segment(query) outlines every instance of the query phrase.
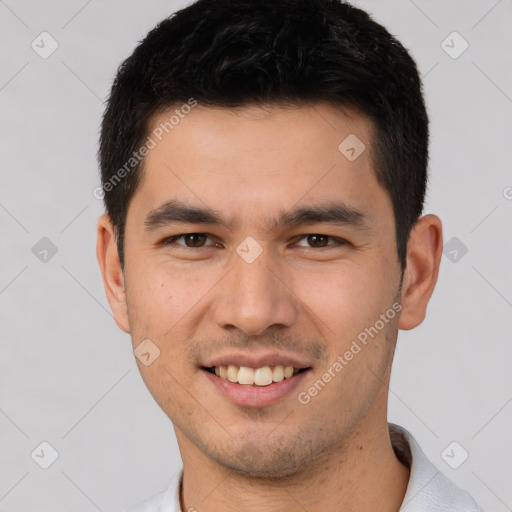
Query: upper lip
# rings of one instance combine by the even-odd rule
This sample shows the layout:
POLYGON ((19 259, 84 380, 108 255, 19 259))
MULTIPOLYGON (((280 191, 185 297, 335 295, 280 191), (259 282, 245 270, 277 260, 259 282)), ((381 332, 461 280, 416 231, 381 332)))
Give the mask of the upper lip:
POLYGON ((245 353, 233 353, 225 355, 213 357, 205 362, 204 367, 208 368, 222 365, 226 366, 230 364, 247 367, 258 368, 265 366, 275 366, 279 365, 286 366, 292 366, 298 369, 308 368, 312 366, 304 361, 296 357, 285 354, 280 354, 276 352, 272 352, 270 353, 251 354, 245 353))

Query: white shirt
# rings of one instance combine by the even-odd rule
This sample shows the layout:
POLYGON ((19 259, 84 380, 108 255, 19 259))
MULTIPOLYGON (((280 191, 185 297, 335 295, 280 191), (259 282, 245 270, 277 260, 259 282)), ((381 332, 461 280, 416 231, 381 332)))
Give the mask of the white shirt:
MULTIPOLYGON (((392 445, 398 458, 410 468, 410 478, 404 499, 399 512, 485 512, 475 502, 467 492, 457 486, 439 471, 427 458, 411 433, 402 427, 392 423, 388 423, 392 445)), ((183 471, 181 469, 172 479, 167 490, 155 496, 124 512, 181 512, 179 496, 181 481, 183 471)))

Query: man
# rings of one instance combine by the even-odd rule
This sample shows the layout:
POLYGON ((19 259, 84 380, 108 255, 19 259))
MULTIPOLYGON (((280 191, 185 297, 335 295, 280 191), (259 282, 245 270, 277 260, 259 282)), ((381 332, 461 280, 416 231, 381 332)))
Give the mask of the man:
POLYGON ((427 179, 428 123, 416 65, 402 45, 364 12, 338 0, 200 0, 155 27, 118 70, 103 120, 99 154, 107 213, 99 219, 97 253, 108 298, 118 327, 130 334, 141 375, 154 398, 174 424, 184 469, 164 492, 135 507, 132 511, 198 512, 265 511, 479 511, 472 498, 435 469, 407 430, 387 422, 388 388, 398 329, 412 329, 422 322, 437 279, 442 250, 442 225, 437 215, 421 216, 427 179))

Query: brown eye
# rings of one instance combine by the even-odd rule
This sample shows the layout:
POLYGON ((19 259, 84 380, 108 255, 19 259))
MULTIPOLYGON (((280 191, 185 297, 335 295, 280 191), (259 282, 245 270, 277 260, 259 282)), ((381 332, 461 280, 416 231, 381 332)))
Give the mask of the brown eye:
POLYGON ((205 244, 205 241, 209 238, 207 234, 201 233, 186 233, 169 238, 165 242, 166 245, 170 245, 175 244, 191 248, 198 248, 207 247, 214 244, 205 244), (185 242, 183 244, 176 241, 181 239, 185 242))
POLYGON ((336 239, 330 236, 321 234, 308 234, 301 237, 300 241, 305 240, 307 245, 301 243, 295 244, 301 247, 317 248, 321 248, 334 246, 339 245, 343 245, 344 241, 341 239, 336 239), (330 240, 333 243, 329 243, 330 240))
POLYGON ((186 243, 187 246, 192 247, 199 247, 203 246, 203 244, 206 238, 207 238, 206 235, 198 233, 190 233, 192 234, 188 234, 184 235, 184 239, 186 243))
POLYGON ((313 234, 307 236, 308 243, 314 247, 324 247, 328 245, 329 236, 318 234, 313 234))

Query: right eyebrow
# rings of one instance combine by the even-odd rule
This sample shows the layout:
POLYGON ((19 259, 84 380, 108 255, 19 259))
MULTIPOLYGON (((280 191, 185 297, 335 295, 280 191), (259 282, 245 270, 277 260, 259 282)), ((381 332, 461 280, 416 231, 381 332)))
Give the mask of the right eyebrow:
POLYGON ((145 228, 149 231, 168 224, 179 223, 208 224, 216 224, 232 230, 232 223, 225 221, 218 212, 208 207, 197 207, 185 204, 177 200, 170 200, 151 212, 145 220, 145 228))

